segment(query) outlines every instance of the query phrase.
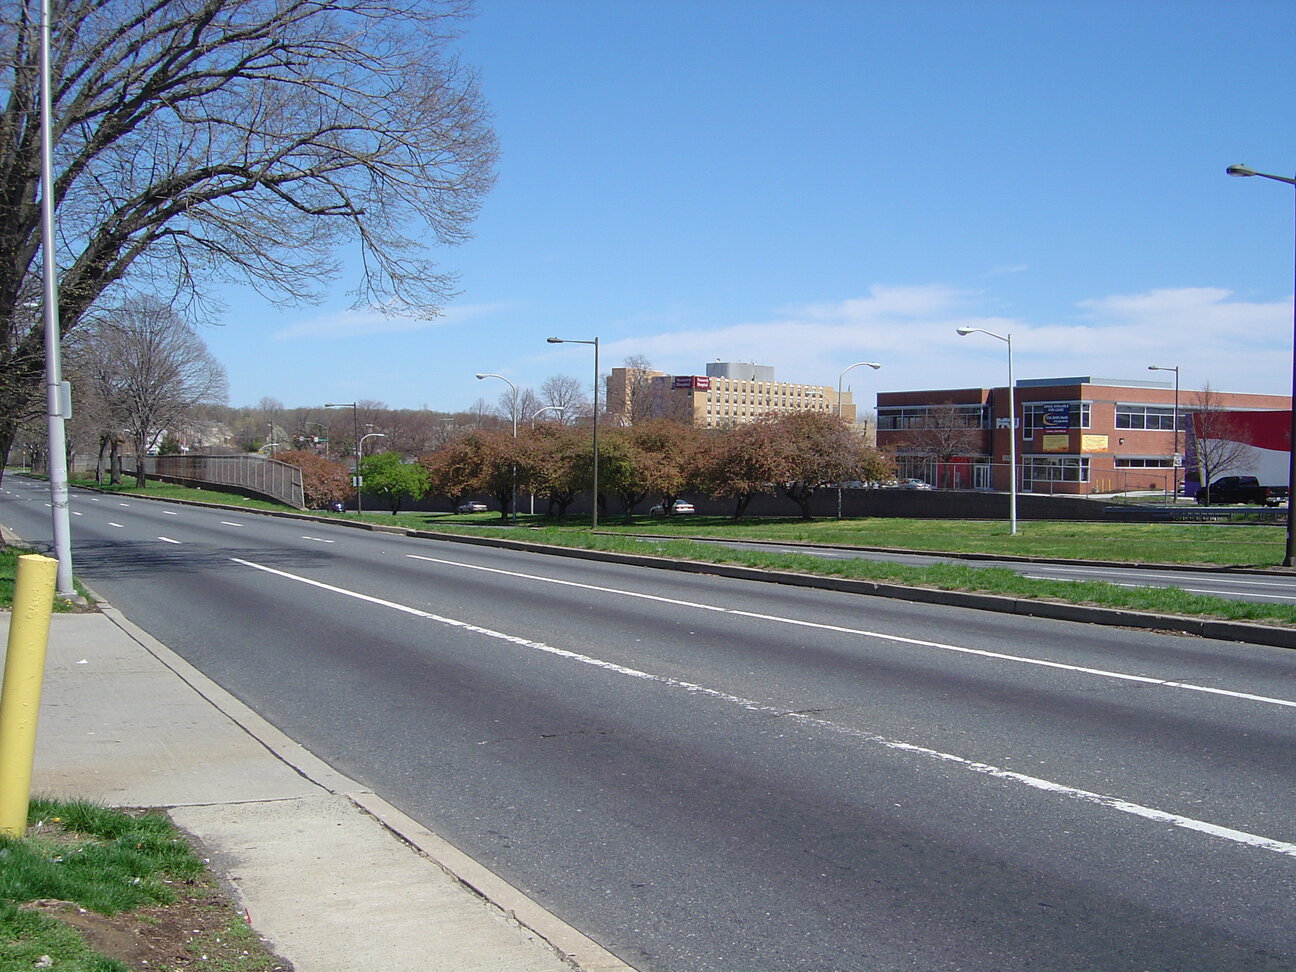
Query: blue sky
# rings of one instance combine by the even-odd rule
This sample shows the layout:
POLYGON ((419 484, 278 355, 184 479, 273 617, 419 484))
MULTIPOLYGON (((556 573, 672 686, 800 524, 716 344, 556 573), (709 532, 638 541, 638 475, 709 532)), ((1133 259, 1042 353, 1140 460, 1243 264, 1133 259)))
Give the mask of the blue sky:
POLYGON ((878 360, 883 370, 856 369, 845 380, 868 407, 876 391, 1003 384, 1004 345, 983 335, 957 336, 959 324, 1012 333, 1017 377, 1170 378, 1146 372, 1147 365, 1180 365, 1183 388, 1286 393, 1292 381, 1293 188, 1273 181, 1225 177, 1229 163, 1289 176, 1296 167, 1296 2, 1258 0, 480 0, 457 49, 479 72, 502 148, 497 183, 467 245, 436 252, 441 266, 459 274, 462 293, 436 322, 395 321, 347 306, 345 276, 336 283, 337 300, 283 311, 235 293, 220 327, 203 330, 209 346, 230 372, 231 404, 247 406, 268 395, 292 407, 360 398, 453 412, 506 389, 473 373, 498 372, 523 387, 559 373, 592 380, 590 348, 546 345, 545 337, 600 338, 604 371, 639 353, 668 373, 692 375, 717 358, 773 365, 780 380, 833 385, 852 361, 878 360))

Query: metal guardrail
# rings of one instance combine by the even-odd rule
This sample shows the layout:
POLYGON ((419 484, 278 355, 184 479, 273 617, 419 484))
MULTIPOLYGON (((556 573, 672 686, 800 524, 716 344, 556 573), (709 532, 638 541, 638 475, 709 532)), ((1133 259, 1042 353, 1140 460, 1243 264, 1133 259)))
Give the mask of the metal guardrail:
MULTIPOLYGON (((295 466, 257 455, 237 455, 233 456, 178 456, 144 457, 143 464, 146 475, 189 483, 219 486, 233 486, 279 501, 298 509, 305 509, 301 469, 295 466)), ((127 458, 124 465, 131 461, 127 458)))

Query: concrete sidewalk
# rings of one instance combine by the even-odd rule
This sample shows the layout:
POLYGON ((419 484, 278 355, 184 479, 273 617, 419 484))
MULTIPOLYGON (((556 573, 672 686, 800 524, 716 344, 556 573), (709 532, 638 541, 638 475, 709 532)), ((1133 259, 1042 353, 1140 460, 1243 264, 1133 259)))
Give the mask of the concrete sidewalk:
MULTIPOLYGON (((335 771, 273 727, 112 608, 103 612, 52 617, 33 778, 34 794, 88 799, 112 805, 166 807, 177 824, 201 840, 216 869, 234 886, 257 931, 299 972, 614 972, 634 970, 386 802, 335 771)), ((9 614, 0 612, 0 633, 7 641, 9 614)))

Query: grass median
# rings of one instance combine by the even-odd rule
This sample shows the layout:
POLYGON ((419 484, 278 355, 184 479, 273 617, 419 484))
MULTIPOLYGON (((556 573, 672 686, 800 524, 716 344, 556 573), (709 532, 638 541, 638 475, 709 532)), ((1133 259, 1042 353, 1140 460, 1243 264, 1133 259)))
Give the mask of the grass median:
MULTIPOLYGON (((790 518, 756 518, 735 522, 725 516, 662 520, 643 518, 626 526, 619 517, 602 519, 598 533, 591 533, 587 518, 560 525, 545 517, 521 515, 516 526, 500 526, 498 514, 379 513, 319 515, 417 530, 512 538, 546 544, 631 553, 649 553, 670 558, 861 579, 901 585, 1058 601, 1155 613, 1296 626, 1296 607, 1243 601, 1190 593, 1172 587, 1128 587, 1107 583, 1029 579, 1011 570, 958 563, 921 567, 855 559, 831 560, 806 553, 730 549, 704 540, 744 540, 1051 559, 1074 559, 1128 563, 1266 567, 1279 565, 1285 551, 1284 527, 1246 523, 1129 523, 1094 521, 1022 521, 1017 535, 1010 535, 1003 521, 985 521, 872 518, 804 521, 790 518)), ((214 491, 150 483, 144 495, 280 510, 287 507, 214 491)))

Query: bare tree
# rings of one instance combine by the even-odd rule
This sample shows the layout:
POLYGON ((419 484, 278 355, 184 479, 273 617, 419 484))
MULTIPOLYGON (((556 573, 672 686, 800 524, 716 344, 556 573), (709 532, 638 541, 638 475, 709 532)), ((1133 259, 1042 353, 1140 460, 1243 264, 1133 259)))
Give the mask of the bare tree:
POLYGON ((561 410, 554 417, 564 425, 574 425, 580 417, 588 415, 591 409, 591 401, 581 382, 569 376, 557 375, 548 378, 542 383, 540 393, 542 404, 561 410))
POLYGON ((1210 502, 1209 487, 1216 478, 1232 469, 1247 466, 1255 457, 1255 449, 1237 438, 1238 427, 1229 410, 1225 408, 1219 395, 1208 383, 1193 395, 1189 409, 1191 415, 1192 449, 1201 478, 1201 486, 1210 502))
MULTIPOLYGON (((249 283, 270 299, 287 303, 310 299, 338 269, 333 255, 341 244, 354 244, 362 254, 353 295, 390 312, 432 317, 453 291, 453 278, 429 262, 425 243, 460 243, 491 182, 496 148, 472 74, 447 53, 467 0, 149 0, 51 0, 55 184, 45 188, 57 207, 61 326, 68 333, 113 289, 166 292, 202 302, 206 285, 232 280, 249 283)), ((40 290, 39 0, 8 0, 0 17, 0 48, 6 68, 0 124, 0 455, 7 451, 21 406, 42 374, 42 333, 25 307, 40 290)))
POLYGON ((948 462, 957 457, 963 457, 982 453, 984 449, 984 434, 976 420, 950 401, 929 408, 922 426, 911 430, 901 440, 902 447, 911 452, 939 462, 948 462))
POLYGON ((200 336, 167 305, 155 299, 137 298, 97 318, 83 329, 71 354, 79 371, 87 377, 112 420, 133 440, 137 459, 137 485, 144 486, 145 477, 142 459, 153 439, 179 421, 198 404, 223 401, 228 393, 224 368, 211 356, 200 336))

